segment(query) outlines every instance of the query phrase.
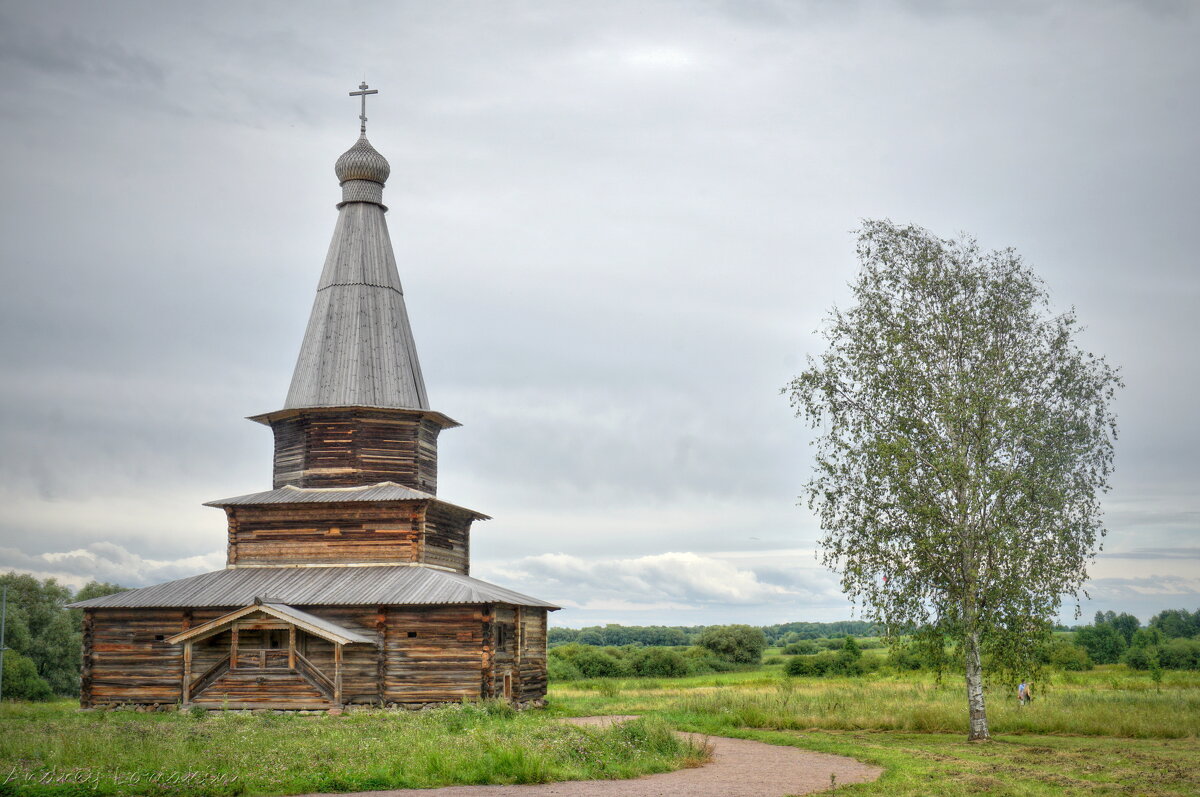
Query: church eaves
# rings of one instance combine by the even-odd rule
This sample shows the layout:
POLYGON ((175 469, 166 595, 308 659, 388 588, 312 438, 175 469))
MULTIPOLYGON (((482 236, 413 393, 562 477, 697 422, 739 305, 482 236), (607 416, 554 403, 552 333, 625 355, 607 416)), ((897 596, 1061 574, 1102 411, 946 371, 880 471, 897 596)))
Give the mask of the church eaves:
POLYGON ((343 191, 339 214, 284 409, 349 406, 410 409, 429 409, 428 401, 385 218, 386 207, 382 203, 382 190, 391 168, 365 137, 365 127, 357 143, 338 159, 335 169, 343 191))

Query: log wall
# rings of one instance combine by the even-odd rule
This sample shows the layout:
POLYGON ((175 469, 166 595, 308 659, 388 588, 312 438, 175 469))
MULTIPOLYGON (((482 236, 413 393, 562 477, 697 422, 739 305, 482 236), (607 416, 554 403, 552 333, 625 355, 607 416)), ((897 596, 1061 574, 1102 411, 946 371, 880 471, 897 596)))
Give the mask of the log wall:
POLYGON ((227 563, 233 565, 343 564, 356 563, 426 563, 469 575, 470 529, 474 516, 470 512, 433 501, 409 501, 405 502, 351 502, 320 504, 272 504, 256 506, 228 505, 227 563))
POLYGON ((469 575, 470 554, 469 535, 473 517, 470 513, 440 504, 431 504, 426 508, 424 531, 424 547, 419 561, 452 569, 462 574, 469 575))
POLYGON ((519 626, 520 636, 520 652, 517 667, 519 688, 513 697, 521 702, 543 700, 547 693, 548 680, 547 675, 547 610, 529 607, 519 607, 517 610, 521 618, 519 626))
POLYGON ((407 410, 319 408, 302 410, 298 415, 271 421, 275 442, 274 465, 274 485, 276 489, 287 484, 308 488, 358 486, 390 481, 436 495, 437 477, 437 439, 442 427, 424 417, 423 413, 407 410))
POLYGON ((476 606, 442 606, 429 608, 395 607, 388 608, 384 703, 452 702, 480 697, 481 671, 483 664, 483 608, 476 606))
POLYGON ((518 610, 510 606, 499 606, 494 609, 495 621, 495 641, 494 668, 492 682, 492 695, 498 698, 512 698, 519 693, 519 666, 517 623, 518 610))
POLYGON ((196 624, 206 622, 223 614, 223 610, 195 609, 94 609, 85 611, 85 628, 91 622, 90 646, 84 648, 84 666, 89 676, 81 686, 81 704, 85 707, 120 703, 173 705, 181 700, 182 647, 168 644, 164 639, 196 624))
MULTIPOLYGON (((511 698, 522 702, 545 698, 545 610, 504 606, 455 606, 399 607, 372 606, 368 607, 297 607, 376 639, 376 644, 354 644, 343 647, 342 696, 344 704, 421 704, 505 696, 506 675, 511 698)), ((183 700, 183 645, 168 645, 164 639, 229 612, 238 607, 196 609, 96 609, 84 611, 85 645, 81 705, 87 707, 124 704, 173 705, 183 700)), ((193 643, 190 670, 194 680, 211 671, 216 677, 192 701, 198 706, 240 708, 309 708, 330 706, 330 701, 307 680, 293 673, 253 669, 221 671, 221 664, 230 655, 231 633, 226 631, 193 643)), ((331 678, 334 674, 334 645, 317 637, 301 633, 300 654, 331 678)), ((266 637, 260 632, 239 632, 239 651, 264 646, 266 637)))
POLYGON ((424 502, 391 503, 363 503, 226 506, 228 521, 228 564, 299 564, 385 562, 418 562, 425 512, 424 502))

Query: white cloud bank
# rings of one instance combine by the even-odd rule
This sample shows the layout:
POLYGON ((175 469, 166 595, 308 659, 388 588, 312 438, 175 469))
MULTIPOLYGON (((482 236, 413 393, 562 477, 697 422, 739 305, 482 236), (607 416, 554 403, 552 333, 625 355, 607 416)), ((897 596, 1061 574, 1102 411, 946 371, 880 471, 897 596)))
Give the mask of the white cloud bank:
POLYGON ((0 562, 7 568, 29 573, 39 578, 55 578, 61 583, 77 588, 92 580, 114 583, 131 587, 145 586, 221 569, 224 565, 224 554, 220 552, 171 560, 157 560, 145 558, 113 543, 97 542, 85 547, 63 552, 51 552, 31 555, 12 548, 0 548, 0 562))
POLYGON ((642 624, 708 623, 718 614, 721 622, 771 623, 811 615, 814 610, 834 608, 840 618, 848 612, 831 573, 802 562, 792 564, 784 556, 771 565, 730 561, 721 554, 705 555, 692 552, 668 552, 637 557, 588 559, 561 553, 536 555, 510 562, 485 564, 478 575, 558 603, 565 610, 551 619, 557 624, 573 625, 607 621, 642 624))

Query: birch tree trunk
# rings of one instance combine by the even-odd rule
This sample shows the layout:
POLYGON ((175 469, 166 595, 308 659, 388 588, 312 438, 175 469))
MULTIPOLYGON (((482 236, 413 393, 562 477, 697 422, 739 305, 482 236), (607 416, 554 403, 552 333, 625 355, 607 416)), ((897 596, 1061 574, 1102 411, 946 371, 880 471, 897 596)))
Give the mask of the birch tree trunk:
POLYGON ((977 631, 972 631, 965 636, 966 672, 966 680, 969 714, 969 732, 968 741, 990 740, 983 689, 982 670, 980 652, 979 635, 977 631))

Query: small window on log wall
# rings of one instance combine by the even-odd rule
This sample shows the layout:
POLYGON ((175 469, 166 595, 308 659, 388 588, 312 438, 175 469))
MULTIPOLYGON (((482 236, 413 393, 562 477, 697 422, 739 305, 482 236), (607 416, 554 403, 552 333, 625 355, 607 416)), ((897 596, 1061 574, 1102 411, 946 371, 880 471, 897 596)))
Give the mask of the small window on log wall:
POLYGON ((408 638, 413 638, 417 637, 417 632, 413 631, 410 631, 406 633, 408 638))
POLYGON ((499 623, 497 626, 497 646, 502 648, 507 646, 511 640, 513 635, 513 625, 508 623, 499 623))

